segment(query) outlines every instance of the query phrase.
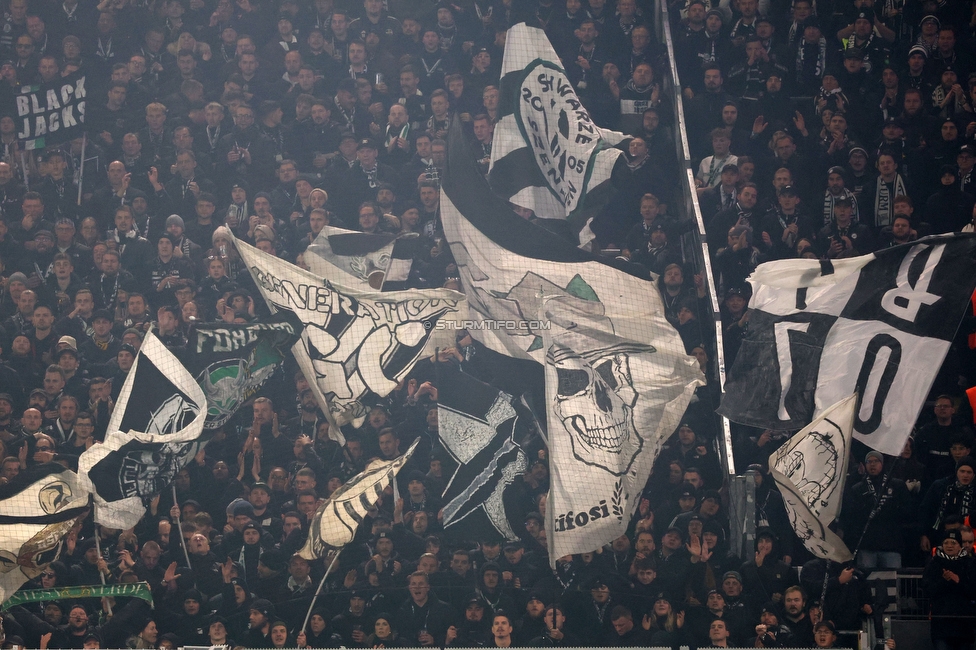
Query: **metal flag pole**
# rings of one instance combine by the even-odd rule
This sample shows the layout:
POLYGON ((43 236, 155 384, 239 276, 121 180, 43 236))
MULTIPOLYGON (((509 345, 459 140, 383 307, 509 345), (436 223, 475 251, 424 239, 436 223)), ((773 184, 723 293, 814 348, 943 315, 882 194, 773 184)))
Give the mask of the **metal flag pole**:
POLYGON ((77 205, 80 206, 82 203, 84 169, 85 161, 85 156, 87 141, 87 131, 83 135, 80 158, 78 181, 77 205))
MULTIPOLYGON (((187 563, 187 567, 192 570, 192 565, 191 565, 185 539, 182 534, 181 523, 181 518, 178 514, 177 519, 177 523, 179 530, 179 536, 184 554, 187 563)), ((174 483, 172 486, 173 500, 175 506, 179 507, 177 496, 176 486, 174 483)))
POLYGON ((303 623, 300 629, 302 631, 306 630, 309 621, 317 599, 320 594, 325 582, 335 565, 342 550, 340 547, 335 553, 332 560, 320 582, 314 594, 303 623))
POLYGON ((20 156, 22 169, 22 173, 24 181, 25 189, 28 193, 30 191, 29 182, 29 173, 27 167, 25 151, 21 151, 20 156))
MULTIPOLYGON (((100 544, 98 530, 96 527, 94 536, 95 544, 99 559, 103 559, 100 544)), ((113 614, 111 604, 106 601, 106 607, 108 616, 111 617, 113 614)), ((105 575, 99 570, 99 575, 103 586, 106 585, 105 575)))

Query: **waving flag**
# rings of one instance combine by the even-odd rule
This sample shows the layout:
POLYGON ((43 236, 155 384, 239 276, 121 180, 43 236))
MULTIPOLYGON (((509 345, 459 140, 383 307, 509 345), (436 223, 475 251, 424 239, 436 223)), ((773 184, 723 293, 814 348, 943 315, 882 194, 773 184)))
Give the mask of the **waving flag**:
POLYGON ((72 527, 87 513, 90 507, 90 493, 80 481, 77 474, 56 463, 45 463, 24 469, 6 485, 0 485, 0 602, 5 601, 27 581, 37 577, 60 553, 63 540, 72 527))
POLYGON ((207 415, 204 430, 216 430, 225 424, 242 404, 254 396, 281 365, 288 351, 300 339, 302 324, 291 312, 284 312, 249 324, 199 323, 192 328, 188 337, 188 368, 204 391, 207 405, 207 415))
MULTIPOLYGON (((370 392, 383 396, 387 396, 410 371, 423 352, 427 341, 442 317, 457 311, 464 298, 459 292, 444 289, 404 291, 393 293, 352 289, 333 283, 238 240, 235 245, 268 305, 275 311, 292 311, 304 325, 300 341, 293 347, 293 352, 322 409, 333 422, 340 426, 351 422, 358 427, 365 419, 366 409, 360 400, 370 392)), ((344 442, 337 425, 329 431, 340 443, 344 442)))
POLYGON ((775 481, 783 498, 792 527, 807 549, 817 556, 839 562, 851 560, 853 556, 842 540, 828 528, 838 515, 842 501, 857 401, 856 393, 832 406, 769 457, 770 474, 775 481))
MULTIPOLYGON (((646 478, 660 445, 660 436, 669 436, 703 378, 696 359, 686 353, 680 337, 664 316, 663 299, 648 275, 629 267, 613 268, 564 240, 516 216, 489 188, 464 150, 463 138, 455 136, 450 140, 449 165, 442 185, 441 212, 445 234, 458 268, 472 318, 481 318, 467 327, 471 335, 493 351, 545 366, 549 411, 547 428, 551 451, 565 450, 565 456, 553 457, 553 490, 547 513, 566 518, 573 509, 573 522, 582 502, 601 494, 587 509, 597 506, 602 518, 602 500, 618 502, 620 520, 611 509, 606 525, 592 526, 593 535, 566 534, 570 527, 554 532, 551 515, 549 542, 552 546, 557 535, 566 539, 554 548, 578 548, 572 552, 592 551, 620 534, 619 523, 632 515, 640 475, 646 478), (557 366, 574 363, 569 358, 580 359, 577 378, 587 377, 586 366, 607 374, 598 391, 594 381, 588 394, 593 416, 586 420, 581 412, 558 416, 553 401, 570 393, 559 393, 557 366), (608 432, 603 413, 611 401, 619 411, 611 417, 615 431, 608 432), (624 418, 622 403, 630 410, 624 418), (609 385, 614 395, 604 392, 609 385)), ((583 409, 582 399, 572 405, 583 409)), ((549 553, 553 562, 560 555, 549 553)))
POLYGON ((311 273, 347 287, 368 291, 374 290, 391 291, 406 289, 419 236, 415 233, 400 235, 365 233, 326 226, 307 249, 312 255, 306 254, 305 261, 311 273), (335 269, 341 270, 345 273, 336 277, 335 269))
POLYGON ((519 22, 509 29, 506 38, 500 85, 499 118, 493 136, 489 178, 493 189, 512 203, 533 210, 539 218, 566 219, 582 205, 587 193, 609 180, 615 163, 623 151, 613 148, 625 138, 624 134, 598 128, 580 101, 544 31, 519 22))
POLYGON ((79 474, 95 495, 95 521, 110 528, 127 529, 137 525, 153 498, 170 485, 180 470, 188 464, 209 439, 204 430, 207 406, 203 391, 191 374, 154 334, 148 332, 126 379, 108 425, 105 441, 86 450, 79 458, 79 474))
POLYGON ((731 368, 719 412, 733 421, 763 429, 795 430, 809 423, 827 408, 857 391, 862 397, 854 422, 854 437, 874 449, 892 455, 900 454, 976 288, 976 234, 955 234, 930 237, 865 256, 834 261, 786 260, 761 264, 749 278, 753 290, 748 333, 731 368))
POLYGON ((438 363, 437 367, 438 403, 438 438, 452 460, 453 470, 444 493, 443 525, 446 533, 457 532, 465 539, 489 537, 512 540, 519 539, 527 513, 520 497, 512 487, 528 468, 528 452, 536 437, 531 418, 524 407, 510 395, 464 373, 454 363, 438 363))
POLYGON ((548 440, 551 457, 551 485, 547 511, 549 554, 552 561, 565 555, 592 551, 625 533, 662 446, 677 427, 698 383, 698 368, 687 361, 681 351, 658 349, 654 344, 630 341, 602 328, 588 301, 573 297, 557 296, 545 300, 545 315, 553 326, 545 331, 548 440))
POLYGON ((397 474, 410 459, 419 442, 418 437, 403 455, 391 461, 373 460, 365 470, 352 478, 335 491, 318 509, 312 519, 306 544, 298 553, 308 561, 324 557, 330 547, 339 548, 353 541, 358 525, 382 496, 385 489, 391 486, 397 474))

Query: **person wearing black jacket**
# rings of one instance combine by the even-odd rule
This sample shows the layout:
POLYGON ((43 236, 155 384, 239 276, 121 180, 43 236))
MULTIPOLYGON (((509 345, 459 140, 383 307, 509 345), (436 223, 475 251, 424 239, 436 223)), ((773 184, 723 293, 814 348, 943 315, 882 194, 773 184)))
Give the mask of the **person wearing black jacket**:
POLYGON ((896 569, 901 567, 902 536, 891 534, 902 528, 904 515, 909 506, 909 493, 904 481, 886 475, 883 455, 876 451, 869 451, 864 460, 866 472, 863 480, 850 487, 846 494, 842 508, 845 536, 849 543, 859 543, 857 557, 858 566, 866 570, 878 568, 896 569))
POLYGON ((419 571, 410 575, 408 583, 409 598, 398 610, 396 616, 397 626, 405 643, 429 646, 438 645, 445 639, 453 617, 450 606, 431 596, 428 575, 419 571))
POLYGON ((252 648, 269 648, 273 646, 270 632, 275 615, 275 609, 271 602, 265 599, 256 599, 251 603, 249 613, 249 624, 248 631, 241 640, 241 645, 252 648))
POLYGON ((960 531, 949 531, 923 571, 923 584, 926 595, 930 600, 933 619, 931 627, 931 638, 936 648, 966 648, 971 646, 976 635, 976 628, 972 624, 972 619, 976 614, 976 607, 973 603, 976 581, 976 564, 970 552, 962 547, 960 531))

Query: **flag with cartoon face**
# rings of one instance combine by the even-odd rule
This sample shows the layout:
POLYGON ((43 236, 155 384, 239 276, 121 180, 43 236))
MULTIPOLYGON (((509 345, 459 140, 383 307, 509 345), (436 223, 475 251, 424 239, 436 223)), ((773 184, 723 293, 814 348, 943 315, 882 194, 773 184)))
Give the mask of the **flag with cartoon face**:
POLYGON ((770 456, 769 461, 770 473, 781 493, 793 529, 808 550, 818 557, 844 562, 852 559, 852 554, 842 540, 828 526, 837 518, 843 498, 844 485, 858 401, 856 393, 830 407, 770 456))

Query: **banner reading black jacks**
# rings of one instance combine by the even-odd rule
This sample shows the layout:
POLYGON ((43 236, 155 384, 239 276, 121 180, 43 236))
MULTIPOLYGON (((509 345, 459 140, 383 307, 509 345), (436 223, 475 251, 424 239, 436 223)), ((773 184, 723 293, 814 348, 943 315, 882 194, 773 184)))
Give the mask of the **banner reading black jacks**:
POLYGON ((16 112, 14 118, 18 130, 17 137, 24 142, 26 150, 37 149, 63 142, 79 135, 85 123, 86 103, 86 75, 79 73, 75 73, 52 82, 21 87, 15 98, 14 108, 16 112))
POLYGON ((291 312, 280 312, 270 317, 250 324, 198 324, 192 329, 189 338, 190 354, 186 360, 187 366, 203 390, 207 401, 207 413, 204 430, 217 430, 235 413, 240 406, 256 394, 282 363, 288 351, 301 338, 302 322, 291 312))

